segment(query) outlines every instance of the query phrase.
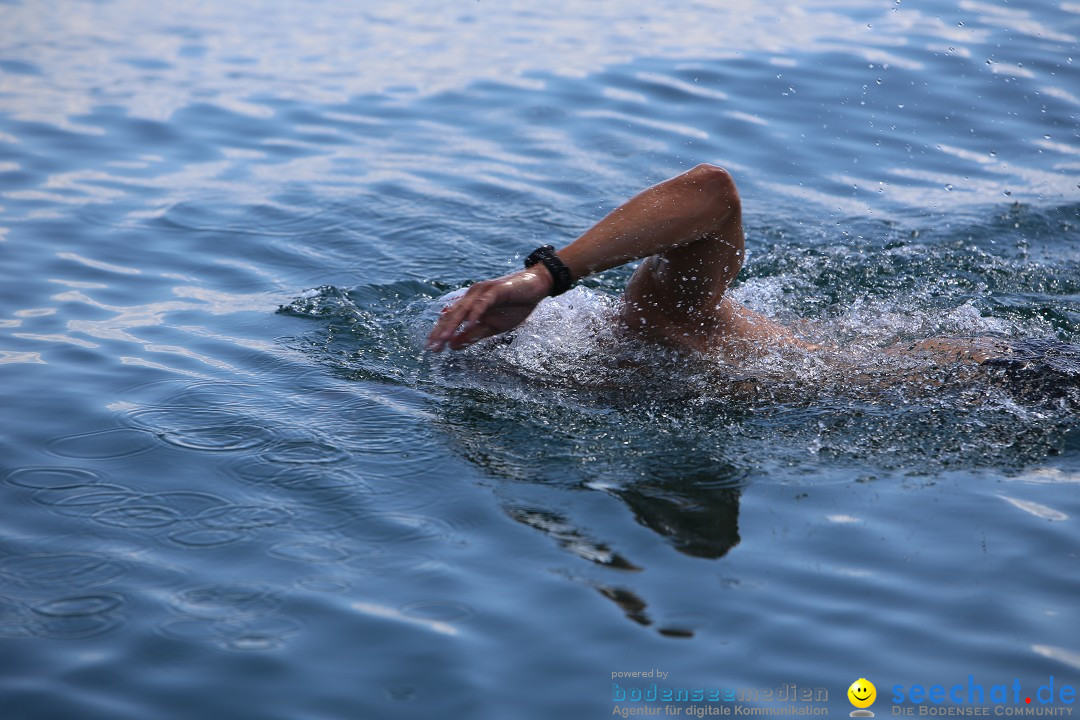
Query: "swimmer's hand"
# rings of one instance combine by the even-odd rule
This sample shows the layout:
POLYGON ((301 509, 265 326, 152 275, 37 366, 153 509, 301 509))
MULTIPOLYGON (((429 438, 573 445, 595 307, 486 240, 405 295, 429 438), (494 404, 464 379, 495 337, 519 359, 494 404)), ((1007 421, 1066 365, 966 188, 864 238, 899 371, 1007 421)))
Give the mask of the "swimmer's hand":
POLYGON ((480 340, 509 330, 519 325, 528 317, 539 302, 548 295, 553 285, 553 278, 541 264, 532 268, 512 273, 499 278, 479 282, 471 286, 465 294, 452 304, 444 308, 426 343, 427 351, 438 352, 447 347, 453 350, 460 350, 480 340))

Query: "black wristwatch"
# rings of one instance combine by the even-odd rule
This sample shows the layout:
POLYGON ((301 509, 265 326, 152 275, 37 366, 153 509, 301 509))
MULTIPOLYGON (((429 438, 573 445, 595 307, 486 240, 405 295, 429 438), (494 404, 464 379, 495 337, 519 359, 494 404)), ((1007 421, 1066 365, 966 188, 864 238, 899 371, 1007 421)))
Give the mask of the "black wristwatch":
POLYGON ((538 263, 541 263, 548 269, 554 280, 550 295, 555 296, 562 294, 571 288, 573 284, 570 270, 557 255, 552 245, 546 245, 536 249, 525 259, 524 264, 527 269, 538 263))

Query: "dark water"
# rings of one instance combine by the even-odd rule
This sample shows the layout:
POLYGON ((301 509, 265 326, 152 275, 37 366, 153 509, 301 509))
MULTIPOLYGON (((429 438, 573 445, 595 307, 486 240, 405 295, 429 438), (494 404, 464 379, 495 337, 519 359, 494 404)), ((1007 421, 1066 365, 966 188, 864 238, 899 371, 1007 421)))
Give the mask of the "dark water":
POLYGON ((662 669, 673 687, 826 687, 832 716, 847 714, 846 686, 861 676, 877 683, 882 715, 894 684, 1020 683, 1080 682, 1077 594, 1080 488, 1080 141, 1079 4, 1061 2, 775 2, 673 5, 478 3, 143 4, 120 1, 0 4, 0 297, 3 468, 0 472, 0 682, 5 718, 354 718, 611 716, 613 672, 662 669), (513 266, 539 243, 565 244, 631 193, 701 162, 729 167, 743 192, 750 255, 737 292, 745 303, 849 349, 837 362, 775 355, 740 371, 611 340, 604 318, 629 269, 610 271, 544 308, 513 341, 431 359, 418 350, 439 295, 513 266), (974 369, 882 355, 881 348, 936 335, 999 337, 1027 350, 1012 363, 974 369))

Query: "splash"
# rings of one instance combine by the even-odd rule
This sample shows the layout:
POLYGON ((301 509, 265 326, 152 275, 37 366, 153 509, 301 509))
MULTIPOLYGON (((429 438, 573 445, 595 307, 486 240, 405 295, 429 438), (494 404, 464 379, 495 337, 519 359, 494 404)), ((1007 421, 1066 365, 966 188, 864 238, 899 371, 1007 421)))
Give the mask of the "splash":
MULTIPOLYGON (((788 477, 805 466, 941 467, 1018 466, 1071 450, 1080 395, 1080 360, 1073 297, 1080 290, 1073 257, 1037 257, 1023 240, 1010 239, 1016 225, 993 217, 981 224, 918 240, 905 228, 853 225, 866 235, 839 243, 794 244, 765 237, 734 294, 737 300, 830 349, 815 352, 775 347, 736 364, 719 355, 678 352, 628 336, 618 324, 619 298, 629 267, 605 274, 559 297, 546 299, 520 328, 456 353, 426 354, 422 345, 441 308, 458 294, 444 285, 413 282, 343 289, 327 287, 309 291, 281 311, 317 321, 320 329, 289 341, 344 377, 400 384, 429 395, 440 423, 461 439, 462 453, 510 477, 535 477, 537 456, 549 458, 553 479, 618 487, 634 474, 697 473, 701 468, 752 467, 788 477), (1014 351, 982 365, 960 358, 903 349, 929 337, 988 338, 1014 351)), ((1033 231, 1057 222, 1058 210, 1005 214, 1033 231)))

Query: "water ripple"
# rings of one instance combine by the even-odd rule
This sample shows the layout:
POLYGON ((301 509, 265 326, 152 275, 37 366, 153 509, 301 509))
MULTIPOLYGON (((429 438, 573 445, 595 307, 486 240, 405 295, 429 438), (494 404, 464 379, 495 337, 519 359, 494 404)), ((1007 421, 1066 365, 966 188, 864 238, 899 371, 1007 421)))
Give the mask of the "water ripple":
POLYGON ((40 618, 33 626, 34 635, 58 639, 81 639, 99 636, 112 631, 120 626, 124 619, 119 614, 101 614, 47 617, 40 618))
POLYGON ((34 606, 33 610, 40 614, 55 617, 66 617, 87 616, 103 614, 116 610, 124 604, 124 599, 121 595, 109 594, 96 594, 59 598, 34 606))
POLYGON ((194 491, 171 491, 158 493, 142 494, 129 500, 127 504, 135 506, 168 508, 171 513, 175 513, 176 517, 188 520, 196 518, 202 513, 215 509, 228 506, 229 502, 223 497, 209 493, 194 491))
POLYGON ((167 443, 187 449, 214 451, 241 451, 265 445, 273 440, 273 431, 267 428, 252 422, 242 415, 228 410, 220 409, 194 408, 186 406, 158 406, 128 412, 128 418, 135 424, 156 434, 167 443))
POLYGON ((348 561, 349 566, 363 572, 379 576, 390 576, 400 573, 417 573, 423 571, 429 571, 442 567, 442 564, 430 555, 415 553, 404 552, 394 549, 381 549, 377 548, 357 554, 348 561))
POLYGON ((264 615, 275 611, 282 605, 282 599, 277 592, 266 586, 253 583, 226 583, 201 586, 181 591, 174 596, 171 603, 173 608, 184 615, 218 621, 232 621, 245 618, 264 615))
POLYGON ((63 490, 70 491, 87 488, 103 481, 103 475, 95 470, 75 467, 25 467, 14 469, 7 473, 5 481, 13 485, 26 488, 46 490, 63 490))
POLYGON ((302 631, 303 623, 293 616, 280 612, 282 598, 275 590, 256 584, 234 583, 203 586, 182 591, 173 597, 172 607, 178 615, 159 624, 158 629, 163 635, 174 639, 195 642, 209 642, 230 650, 247 651, 268 651, 282 646, 288 638, 302 631))
POLYGON ((31 635, 33 620, 30 615, 31 611, 24 603, 14 598, 0 596, 0 638, 8 638, 27 637, 31 635))
POLYGON ((137 492, 125 486, 109 483, 96 483, 96 484, 46 489, 35 492, 32 497, 35 502, 51 507, 56 511, 68 516, 89 516, 105 507, 117 505, 139 496, 137 492))
POLYGON ((239 530, 246 530, 287 524, 293 516, 293 512, 286 508, 280 507, 253 505, 226 505, 207 509, 195 517, 194 521, 212 528, 239 530))
POLYGON ((269 442, 272 436, 265 428, 250 425, 233 424, 227 425, 193 428, 183 430, 162 432, 159 436, 167 443, 187 449, 215 451, 239 451, 261 446, 269 442))
POLYGON ((273 545, 268 551, 270 555, 282 559, 311 563, 338 563, 343 562, 349 558, 351 553, 348 549, 337 545, 308 542, 295 542, 273 545))
POLYGON ((263 452, 262 457, 270 462, 288 464, 330 464, 343 462, 350 457, 349 453, 343 450, 324 443, 309 441, 287 441, 277 443, 263 452))
POLYGON ((262 459, 250 459, 232 468, 232 473, 245 482, 294 494, 296 499, 310 505, 360 502, 373 491, 366 474, 359 474, 350 464, 327 467, 324 463, 311 465, 270 463, 262 459))
POLYGON ((363 525, 356 530, 370 541, 391 546, 399 546, 407 543, 426 542, 445 542, 460 539, 460 529, 450 522, 434 516, 414 513, 392 512, 380 512, 382 513, 366 515, 363 525))
POLYGON ((57 3, 0 2, 4 112, 0 112, 0 244, 6 271, 0 327, 8 425, 0 499, 10 509, 0 539, 0 637, 19 638, 31 682, 14 672, 14 704, 27 715, 64 718, 88 710, 151 717, 163 697, 181 697, 192 716, 228 717, 271 676, 280 717, 317 716, 329 697, 353 717, 440 714, 491 700, 493 714, 550 717, 568 697, 605 712, 587 679, 606 656, 664 666, 681 685, 709 680, 703 668, 736 667, 732 682, 763 687, 787 676, 827 685, 843 657, 888 644, 890 671, 944 672, 976 657, 972 672, 1076 668, 1076 647, 1034 644, 1070 632, 1078 451, 1076 358, 1037 353, 969 371, 880 361, 882 349, 935 334, 1075 342, 1080 335, 1076 2, 815 3, 690 1, 664 17, 611 0, 588 3, 320 3, 317 11, 285 3, 57 3), (756 310, 846 348, 842 370, 806 357, 772 357, 735 368, 620 344, 604 318, 630 271, 616 268, 541 306, 524 333, 470 353, 430 358, 419 350, 435 297, 514 266, 535 245, 566 243, 638 189, 704 161, 726 165, 742 187, 750 253, 734 295, 756 310), (332 688, 358 656, 356 640, 382 662, 364 666, 368 693, 332 688), (506 681, 531 675, 552 689, 525 709, 506 681), (856 630, 813 635, 866 608, 876 609, 856 630), (165 675, 143 659, 174 656, 199 659, 165 675), (991 587, 1002 602, 971 611, 973 586, 991 587), (548 637, 578 637, 574 656, 554 658, 548 637), (235 698, 199 691, 209 676, 236 690, 235 698), (535 676, 554 659, 566 670, 557 679, 535 676), (288 648, 311 625, 320 634, 288 648))
POLYGON ((300 621, 292 617, 279 615, 273 615, 258 618, 245 620, 237 624, 233 630, 223 639, 223 645, 229 649, 243 651, 263 651, 270 650, 280 647, 289 637, 302 631, 303 627, 300 621))
POLYGON ((215 548, 236 543, 249 539, 246 534, 238 530, 199 528, 186 528, 169 534, 168 539, 180 546, 189 549, 198 549, 215 548))
MULTIPOLYGON (((344 579, 329 577, 313 576, 298 579, 294 584, 300 589, 323 593, 327 593, 338 594, 348 592, 352 586, 350 582, 344 579)), ((0 620, 2 620, 2 614, 0 614, 0 620)))
POLYGON ((109 526, 129 528, 158 528, 173 524, 182 516, 175 509, 158 505, 125 504, 121 506, 102 509, 92 514, 93 519, 98 522, 109 526))
POLYGON ((93 554, 69 553, 65 554, 34 554, 0 559, 0 574, 26 588, 33 590, 49 590, 57 588, 84 588, 110 583, 124 576, 129 568, 118 560, 93 554))
POLYGON ((154 445, 149 435, 135 430, 122 428, 56 437, 46 443, 46 447, 55 454, 63 457, 101 460, 125 458, 147 452, 153 449, 154 445))

